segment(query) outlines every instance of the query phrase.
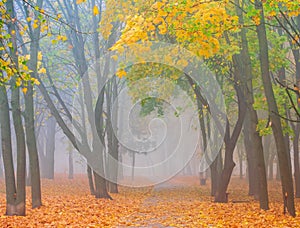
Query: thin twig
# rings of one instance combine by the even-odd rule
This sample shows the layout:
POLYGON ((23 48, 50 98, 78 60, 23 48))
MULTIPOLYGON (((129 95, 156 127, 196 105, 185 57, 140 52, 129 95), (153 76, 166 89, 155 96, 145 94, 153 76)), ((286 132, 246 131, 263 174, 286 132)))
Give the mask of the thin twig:
POLYGON ((78 30, 72 26, 68 23, 62 20, 60 20, 56 17, 45 11, 40 9, 38 9, 33 5, 26 0, 21 0, 33 9, 37 11, 43 15, 61 24, 65 25, 75 32, 80 34, 84 34, 88 35, 95 34, 95 32, 83 32, 78 30))

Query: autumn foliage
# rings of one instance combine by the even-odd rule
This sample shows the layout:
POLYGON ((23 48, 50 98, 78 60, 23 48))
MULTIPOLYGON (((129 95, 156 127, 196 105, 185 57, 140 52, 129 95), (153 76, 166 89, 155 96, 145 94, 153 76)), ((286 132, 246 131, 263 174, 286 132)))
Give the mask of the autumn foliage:
MULTIPOLYGON (((64 176, 60 176, 53 180, 42 180, 43 198, 43 206, 38 209, 32 210, 28 204, 27 217, 4 216, 5 210, 5 202, 4 181, 1 179, 0 188, 0 214, 2 214, 0 221, 0 227, 130 227, 138 227, 142 226, 157 227, 252 227, 297 227, 300 222, 300 217, 293 218, 282 213, 281 192, 280 182, 275 181, 270 183, 269 193, 271 202, 269 211, 259 210, 259 204, 251 197, 247 196, 247 184, 245 180, 241 180, 234 178, 230 186, 229 191, 232 200, 227 204, 217 204, 212 202, 213 200, 209 193, 209 185, 203 186, 199 186, 198 177, 178 177, 166 183, 160 187, 136 188, 128 188, 122 187, 119 194, 112 194, 114 200, 109 200, 101 199, 97 200, 89 194, 88 184, 85 176, 76 176, 75 180, 69 180, 64 176)), ((27 202, 29 205, 29 198, 27 202)))

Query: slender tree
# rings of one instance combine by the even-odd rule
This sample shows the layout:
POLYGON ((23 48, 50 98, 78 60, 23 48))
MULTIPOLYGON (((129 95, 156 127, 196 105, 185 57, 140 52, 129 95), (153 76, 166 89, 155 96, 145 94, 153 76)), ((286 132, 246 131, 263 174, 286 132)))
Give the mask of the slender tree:
POLYGON ((255 6, 257 10, 261 13, 259 14, 260 22, 256 27, 259 44, 260 65, 261 69, 261 74, 265 93, 267 101, 271 124, 276 144, 280 173, 281 180, 282 184, 282 191, 284 203, 284 209, 288 208, 287 209, 291 217, 296 215, 295 211, 293 182, 291 170, 290 160, 288 160, 288 153, 286 143, 284 137, 280 118, 278 115, 278 109, 274 94, 270 77, 269 64, 268 47, 268 43, 266 33, 265 21, 264 12, 263 2, 259 0, 255 0, 255 6))

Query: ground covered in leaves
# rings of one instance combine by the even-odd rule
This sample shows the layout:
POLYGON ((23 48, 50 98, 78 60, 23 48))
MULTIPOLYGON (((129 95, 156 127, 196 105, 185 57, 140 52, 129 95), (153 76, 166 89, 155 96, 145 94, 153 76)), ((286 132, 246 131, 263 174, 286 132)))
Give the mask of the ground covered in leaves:
MULTIPOLYGON (((62 175, 58 175, 54 180, 42 180, 43 204, 41 208, 33 210, 30 207, 30 193, 28 188, 27 213, 27 217, 10 217, 4 216, 5 212, 5 190, 4 181, 0 179, 0 227, 300 227, 300 216, 293 218, 283 214, 283 210, 280 192, 281 188, 279 182, 274 181, 269 183, 270 201, 270 211, 264 211, 259 209, 259 204, 250 197, 247 196, 247 185, 245 180, 233 179, 230 186, 229 193, 230 202, 227 204, 219 204, 213 203, 213 199, 209 194, 209 183, 205 186, 199 186, 199 181, 197 177, 178 177, 166 183, 154 187, 135 189, 120 187, 120 194, 112 194, 113 200, 96 199, 89 194, 88 183, 85 176, 76 176, 74 180, 69 180, 62 175)), ((300 214, 300 200, 296 199, 297 212, 300 214)))

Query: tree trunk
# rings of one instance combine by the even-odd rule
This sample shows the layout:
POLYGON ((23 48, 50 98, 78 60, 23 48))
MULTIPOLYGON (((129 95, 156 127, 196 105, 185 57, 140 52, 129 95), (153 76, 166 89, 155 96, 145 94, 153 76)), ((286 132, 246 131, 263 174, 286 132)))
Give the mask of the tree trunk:
MULTIPOLYGON (((259 134, 256 129, 258 122, 257 112, 253 109, 254 99, 252 80, 253 80, 251 62, 248 47, 248 43, 246 33, 246 29, 242 28, 240 33, 242 42, 242 47, 239 59, 237 55, 234 55, 234 61, 240 69, 239 71, 241 78, 242 83, 241 84, 246 101, 247 109, 247 113, 245 122, 247 130, 244 132, 248 133, 247 137, 251 145, 247 145, 252 147, 250 152, 253 153, 253 168, 252 173, 249 166, 249 174, 255 175, 254 177, 254 196, 259 199, 260 203, 260 208, 265 210, 269 209, 268 202, 267 180, 266 175, 265 163, 263 151, 262 138, 259 134)), ((236 5, 237 5, 236 9, 239 19, 240 24, 244 24, 243 14, 242 10, 239 6, 239 0, 235 0, 236 5)))
POLYGON ((91 195, 95 195, 95 190, 93 178, 92 170, 90 166, 88 164, 87 167, 87 174, 89 182, 89 187, 91 195))
POLYGON ((223 168, 222 165, 223 164, 222 159, 222 154, 221 149, 217 156, 215 160, 214 160, 210 166, 211 174, 211 196, 215 196, 218 188, 218 184, 220 180, 220 176, 223 168))
POLYGON ((93 172, 94 176, 95 186, 96 186, 95 191, 95 197, 98 198, 103 198, 110 199, 112 200, 111 196, 108 193, 106 187, 104 189, 103 186, 106 186, 106 180, 97 173, 95 172, 93 172))
MULTIPOLYGON (((6 89, 2 84, 0 87, 0 124, 1 136, 2 152, 4 168, 5 177, 6 199, 6 215, 12 215, 16 214, 15 203, 16 189, 14 172, 14 168, 12 152, 11 135, 10 119, 9 112, 9 108, 7 96, 6 89)), ((25 212, 25 206, 24 208, 24 214, 25 212)), ((25 204, 25 198, 24 201, 25 204)))
POLYGON ((248 113, 247 112, 246 117, 244 123, 244 130, 243 128, 244 136, 244 143, 246 151, 247 162, 248 166, 248 179, 249 185, 248 194, 249 196, 253 196, 258 199, 258 193, 259 195, 258 188, 258 182, 256 165, 254 148, 250 136, 250 131, 251 127, 249 126, 251 125, 250 114, 248 113))
POLYGON ((238 145, 237 149, 239 161, 239 178, 242 179, 243 179, 243 154, 242 147, 241 149, 238 145))
MULTIPOLYGON (((20 215, 24 216, 26 213, 26 202, 25 204, 26 192, 25 188, 26 186, 26 180, 25 176, 26 172, 26 154, 25 139, 23 125, 21 116, 20 99, 19 89, 16 85, 15 81, 17 76, 13 76, 11 80, 11 88, 12 92, 11 99, 12 114, 16 137, 17 151, 17 184, 15 189, 11 189, 11 182, 9 185, 10 191, 14 190, 13 195, 14 200, 14 204, 7 204, 7 215, 20 215)), ((18 58, 16 50, 17 50, 16 35, 14 34, 11 39, 13 47, 10 51, 11 57, 18 70, 18 58)), ((11 18, 16 18, 14 8, 13 1, 6 1, 7 12, 9 13, 11 18)), ((15 23, 11 22, 7 24, 8 28, 9 34, 13 34, 12 30, 16 31, 15 23)), ((14 173, 10 173, 14 167, 9 164, 7 165, 12 166, 9 168, 9 178, 15 179, 14 173)), ((5 97, 4 108, 7 108, 7 101, 5 97)), ((14 162, 9 159, 9 154, 5 159, 8 159, 8 162, 14 162)), ((6 92, 3 91, 4 96, 6 97, 6 92)), ((15 180, 8 180, 9 182, 13 181, 15 184, 15 180)), ((8 114, 5 110, 4 116, 8 114)), ((8 132, 9 135, 4 136, 7 137, 12 133, 8 132)), ((7 125, 11 122, 8 120, 7 125)), ((11 195, 12 191, 7 194, 11 195)), ((11 150, 11 147, 6 149, 11 150)), ((6 128, 9 132, 11 130, 6 128)), ((6 138, 10 141, 12 139, 6 138)), ((8 116, 4 118, 9 118, 9 116, 8 116)), ((11 196, 9 196, 9 197, 11 201, 11 196)), ((9 151, 6 152, 9 153, 9 151)))
POLYGON ((25 215, 25 207, 26 209, 25 201, 26 193, 25 189, 26 183, 26 155, 25 138, 21 116, 21 113, 19 99, 19 88, 16 88, 12 89, 12 109, 14 126, 16 135, 17 151, 17 196, 15 204, 16 204, 16 210, 17 215, 25 215))
POLYGON ((273 180, 274 176, 274 163, 275 153, 272 152, 272 153, 269 159, 269 166, 268 164, 269 168, 269 173, 268 178, 269 180, 273 180))
POLYGON ((117 132, 113 132, 117 130, 117 110, 113 109, 112 105, 117 103, 117 89, 116 78, 112 78, 109 83, 107 83, 106 93, 107 115, 106 123, 107 133, 107 143, 109 156, 111 156, 112 157, 108 159, 108 174, 110 178, 109 185, 109 191, 112 193, 118 193, 118 187, 117 183, 118 173, 118 163, 117 163, 119 155, 118 154, 118 142, 116 136, 117 132))
POLYGON ((73 179, 74 177, 74 173, 73 158, 73 148, 70 142, 69 141, 68 154, 68 165, 69 163, 68 168, 69 166, 68 173, 68 179, 73 179))
POLYGON ((132 161, 131 168, 132 166, 131 171, 131 180, 133 181, 134 180, 134 176, 135 162, 135 153, 137 152, 133 151, 131 152, 132 154, 132 161))
POLYGON ((246 112, 246 109, 244 101, 242 99, 242 94, 240 88, 239 88, 235 86, 236 92, 237 92, 238 102, 238 118, 231 136, 230 135, 230 129, 229 122, 227 119, 225 138, 224 136, 225 148, 225 154, 224 167, 222 171, 220 181, 218 185, 218 189, 215 196, 215 202, 228 202, 228 196, 227 189, 229 184, 233 169, 235 166, 235 164, 233 160, 233 153, 239 136, 242 128, 246 112))
MULTIPOLYGON (((26 142, 27 146, 29 155, 30 170, 31 178, 31 188, 32 204, 32 208, 37 208, 42 205, 41 194, 40 171, 38 154, 36 142, 34 118, 34 108, 33 95, 34 91, 32 82, 28 82, 27 91, 25 95, 25 120, 26 142)), ((29 67, 31 71, 30 76, 33 78, 37 78, 37 68, 39 44, 40 34, 40 25, 38 28, 29 30, 30 32, 30 36, 31 40, 30 45, 30 59, 28 63, 29 67)), ((39 0, 36 2, 36 6, 41 9, 43 5, 43 0, 39 0)), ((35 10, 35 18, 38 18, 39 12, 35 10)), ((26 10, 28 6, 23 5, 26 10)))
POLYGON ((56 126, 56 121, 54 117, 50 117, 47 121, 46 123, 47 129, 46 151, 46 159, 47 163, 45 169, 46 167, 46 173, 45 177, 49 179, 54 179, 54 160, 55 144, 56 126))
MULTIPOLYGON (((274 154, 272 150, 271 152, 270 146, 271 148, 271 140, 272 135, 267 135, 269 136, 265 136, 263 141, 264 155, 266 167, 266 175, 268 178, 269 174, 269 162, 273 155, 274 154)), ((274 157, 273 158, 274 160, 274 157)))
POLYGON ((235 150, 231 148, 235 146, 231 144, 227 144, 225 147, 225 156, 224 167, 221 174, 221 179, 218 185, 218 188, 215 197, 215 202, 220 202, 227 203, 228 201, 228 195, 227 190, 230 180, 233 169, 235 166, 235 164, 233 160, 233 150, 235 150))
POLYGON ((293 140, 294 158, 294 170, 295 188, 295 196, 296 198, 300 198, 300 175, 299 158, 299 130, 296 130, 295 135, 293 140))
MULTIPOLYGON (((3 175, 3 167, 2 152, 2 145, 0 140, 0 178, 1 178, 5 177, 3 175)), ((0 132, 0 136, 1 138, 1 134, 0 132)), ((0 131, 1 133, 1 129, 0 131)))
MULTIPOLYGON (((299 142, 300 128, 300 124, 298 123, 296 123, 294 127, 293 126, 295 136, 294 137, 293 141, 294 153, 294 170, 295 186, 296 192, 295 194, 296 198, 300 198, 300 176, 299 157, 299 142)), ((299 50, 292 50, 296 66, 296 84, 299 89, 300 87, 300 54, 299 50)), ((297 21, 297 25, 299 31, 300 29, 300 17, 298 14, 297 21)), ((300 117, 297 117, 298 122, 300 119, 300 117)), ((300 107, 300 105, 298 102, 298 107, 300 107)))
POLYGON ((261 0, 255 0, 255 6, 260 12, 260 24, 256 26, 257 33, 259 44, 260 63, 262 79, 263 83, 269 111, 270 119, 272 124, 272 128, 276 144, 278 158, 281 177, 282 187, 282 191, 284 203, 284 208, 288 208, 287 209, 290 215, 294 217, 296 215, 295 211, 293 182, 290 161, 288 160, 287 147, 284 137, 280 118, 277 114, 279 113, 274 94, 270 77, 269 70, 268 45, 266 33, 265 22, 264 17, 263 4, 261 0))
POLYGON ((46 166, 47 168, 46 151, 45 153, 46 145, 45 147, 46 141, 46 133, 42 132, 40 132, 37 138, 37 145, 39 156, 39 160, 41 172, 41 178, 45 178, 46 176, 47 170, 46 166))
POLYGON ((25 124, 26 138, 27 146, 29 153, 30 172, 31 176, 31 186, 32 204, 32 208, 37 208, 41 206, 42 205, 41 196, 41 189, 40 176, 39 161, 36 143, 36 140, 34 126, 34 121, 33 98, 33 89, 32 85, 28 86, 28 90, 26 95, 25 98, 25 124))
POLYGON ((279 181, 281 177, 280 172, 279 164, 278 157, 276 157, 276 180, 278 180, 279 181))
MULTIPOLYGON (((225 153, 224 168, 222 171, 221 177, 217 192, 215 198, 215 202, 228 202, 228 197, 227 190, 235 163, 234 164, 233 157, 233 153, 238 139, 242 128, 246 113, 246 107, 245 98, 242 90, 240 86, 236 83, 234 86, 236 93, 238 101, 238 118, 235 124, 232 134, 230 132, 230 128, 228 119, 227 118, 225 137, 224 136, 225 149, 225 153)), ((233 56, 234 70, 233 74, 235 82, 241 82, 242 77, 242 68, 238 67, 237 62, 238 56, 235 55, 233 56)), ((230 42, 227 35, 225 34, 228 44, 230 42)))

